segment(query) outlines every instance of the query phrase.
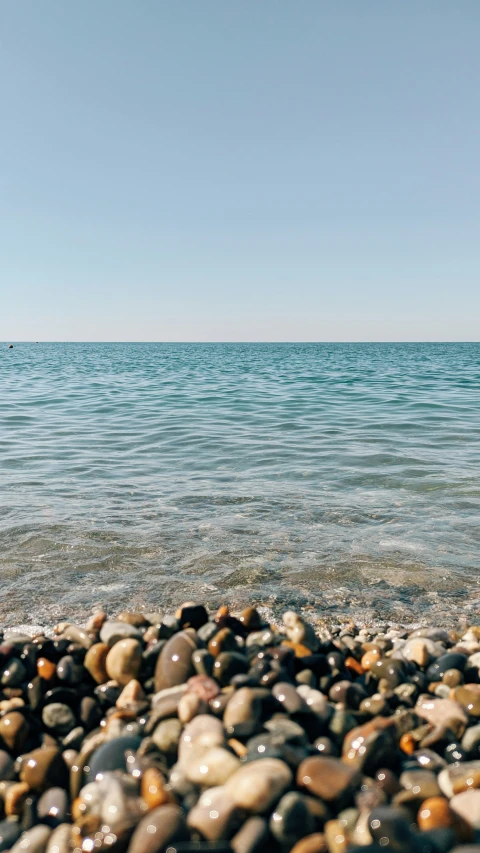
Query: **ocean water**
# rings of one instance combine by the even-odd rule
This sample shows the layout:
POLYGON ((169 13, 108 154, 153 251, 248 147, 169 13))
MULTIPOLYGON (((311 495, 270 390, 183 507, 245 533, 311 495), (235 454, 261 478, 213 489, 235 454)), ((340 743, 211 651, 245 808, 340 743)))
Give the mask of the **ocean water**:
POLYGON ((293 606, 324 618, 394 619, 400 621, 451 620, 480 611, 480 344, 93 344, 31 343, 0 346, 0 619, 3 624, 50 624, 64 618, 84 619, 99 602, 112 613, 126 607, 171 608, 185 599, 200 599, 212 607, 224 601, 234 606, 260 601, 274 614, 293 606))

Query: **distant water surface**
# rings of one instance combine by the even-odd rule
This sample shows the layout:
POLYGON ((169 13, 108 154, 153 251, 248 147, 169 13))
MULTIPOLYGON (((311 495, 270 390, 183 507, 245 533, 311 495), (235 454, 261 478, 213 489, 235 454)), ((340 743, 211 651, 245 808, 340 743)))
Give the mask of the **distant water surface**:
POLYGON ((318 616, 418 620, 429 618, 454 619, 461 613, 480 613, 480 344, 32 344, 0 345, 0 617, 3 624, 48 624, 65 617, 85 618, 96 603, 104 603, 111 612, 127 607, 170 608, 186 599, 200 599, 212 607, 225 600, 234 606, 260 601, 277 613, 287 606, 305 608, 318 616))

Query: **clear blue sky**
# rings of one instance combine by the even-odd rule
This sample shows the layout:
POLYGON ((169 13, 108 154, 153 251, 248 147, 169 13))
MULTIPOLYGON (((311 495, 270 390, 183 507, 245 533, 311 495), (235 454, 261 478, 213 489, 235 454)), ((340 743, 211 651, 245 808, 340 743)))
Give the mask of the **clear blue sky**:
POLYGON ((0 340, 478 340, 480 324, 480 4, 477 0, 117 0, 2 0, 0 7, 0 340))

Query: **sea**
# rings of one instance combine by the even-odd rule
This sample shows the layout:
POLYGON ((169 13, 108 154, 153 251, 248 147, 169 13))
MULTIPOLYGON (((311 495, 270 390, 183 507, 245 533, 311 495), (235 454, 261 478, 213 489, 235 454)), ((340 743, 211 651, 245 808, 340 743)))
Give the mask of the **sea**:
POLYGON ((100 605, 112 615, 123 609, 169 612, 185 600, 201 601, 211 608, 227 602, 234 610, 255 602, 273 619, 291 607, 327 623, 348 620, 413 624, 453 622, 480 616, 480 343, 454 343, 30 343, 0 344, 0 625, 47 627, 66 619, 82 621, 100 605))

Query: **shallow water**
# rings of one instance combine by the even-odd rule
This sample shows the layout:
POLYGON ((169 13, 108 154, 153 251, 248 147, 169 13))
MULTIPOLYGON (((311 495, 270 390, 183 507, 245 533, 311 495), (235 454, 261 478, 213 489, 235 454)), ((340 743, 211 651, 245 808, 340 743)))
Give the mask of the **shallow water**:
POLYGON ((3 623, 49 624, 64 617, 84 618, 99 601, 111 610, 144 605, 169 608, 188 597, 209 603, 263 601, 276 612, 288 605, 312 609, 320 616, 411 620, 456 618, 461 611, 480 611, 480 344, 31 344, 0 347, 0 617, 3 623))

